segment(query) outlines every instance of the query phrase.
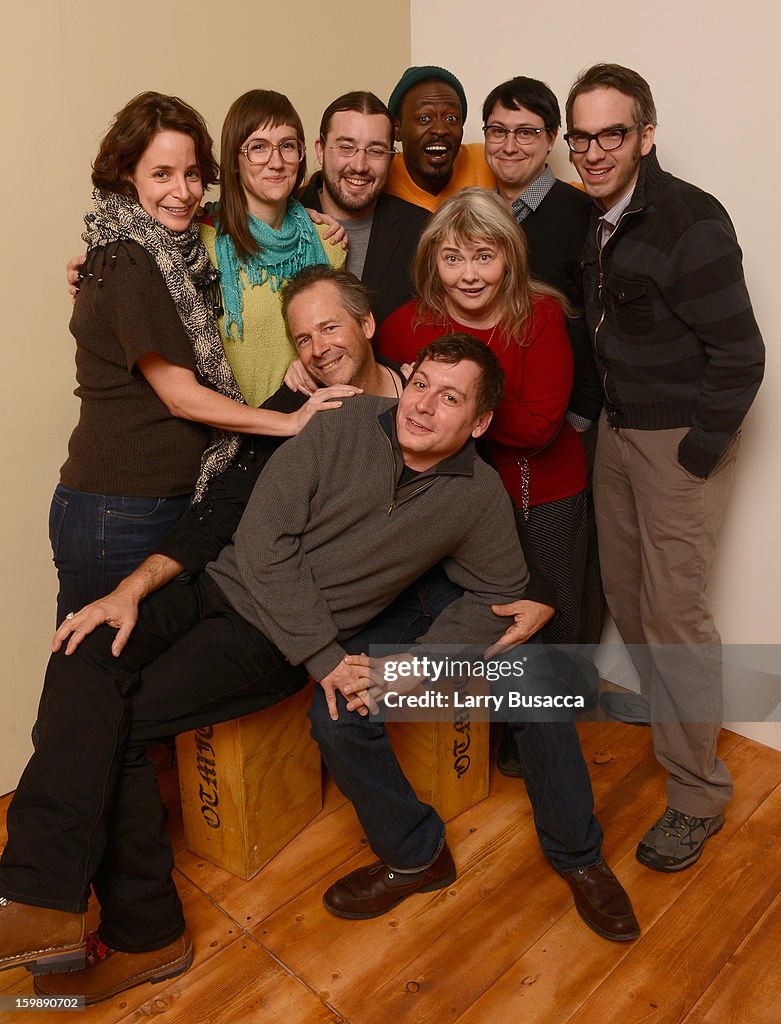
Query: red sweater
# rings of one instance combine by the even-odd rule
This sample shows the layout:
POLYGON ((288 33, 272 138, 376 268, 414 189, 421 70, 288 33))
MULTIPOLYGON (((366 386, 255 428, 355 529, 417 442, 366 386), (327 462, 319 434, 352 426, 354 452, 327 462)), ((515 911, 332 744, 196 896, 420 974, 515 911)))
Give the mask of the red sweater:
POLYGON ((573 359, 562 310, 558 302, 545 295, 535 301, 531 326, 523 345, 504 340, 497 331, 469 328, 452 319, 446 324, 425 323, 412 328, 417 306, 414 300, 399 308, 382 323, 374 344, 379 355, 400 363, 414 361, 421 347, 450 331, 467 333, 488 344, 498 357, 506 375, 505 391, 486 436, 488 452, 517 508, 522 506, 521 465, 523 458, 529 459, 529 506, 539 505, 577 494, 586 487, 586 467, 582 445, 574 429, 564 418, 572 389, 573 359))

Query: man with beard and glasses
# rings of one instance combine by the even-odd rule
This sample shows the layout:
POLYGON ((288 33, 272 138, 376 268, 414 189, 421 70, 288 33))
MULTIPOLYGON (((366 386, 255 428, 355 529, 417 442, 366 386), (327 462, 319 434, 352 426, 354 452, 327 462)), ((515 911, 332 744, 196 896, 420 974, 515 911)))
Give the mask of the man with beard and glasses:
POLYGON ((396 140, 402 143, 403 153, 393 158, 388 177, 387 192, 433 212, 446 199, 468 186, 495 187, 495 179, 483 156, 483 147, 479 144, 462 144, 464 125, 467 113, 467 101, 461 82, 448 70, 435 66, 420 66, 407 69, 391 94, 388 107, 394 120, 396 140))
POLYGON ((372 294, 372 308, 378 324, 412 296, 410 268, 420 234, 429 217, 423 209, 384 192, 393 153, 393 123, 387 107, 372 92, 354 91, 336 98, 324 111, 315 150, 323 169, 311 177, 301 197, 304 206, 330 215, 340 222, 348 233, 349 245, 346 267, 366 285, 372 294))
POLYGON ((729 771, 716 754, 723 706, 720 639, 707 600, 707 576, 715 555, 717 534, 733 479, 741 425, 763 378, 764 348, 745 285, 740 250, 730 218, 717 199, 660 168, 654 144, 656 109, 649 85, 636 71, 614 64, 600 64, 583 71, 572 87, 566 104, 567 140, 573 162, 595 204, 584 256, 584 304, 604 391, 605 408, 600 423, 594 474, 594 493, 603 583, 609 609, 642 679, 642 695, 603 694, 603 707, 614 719, 652 726, 655 756, 668 773, 666 811, 641 839, 636 858, 652 869, 673 873, 697 862, 707 839, 720 830, 733 789, 729 771))

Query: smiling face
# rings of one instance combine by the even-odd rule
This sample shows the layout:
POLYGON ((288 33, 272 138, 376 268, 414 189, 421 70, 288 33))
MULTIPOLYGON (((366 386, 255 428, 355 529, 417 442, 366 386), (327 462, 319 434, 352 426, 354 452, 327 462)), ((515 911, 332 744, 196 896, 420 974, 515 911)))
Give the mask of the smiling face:
MULTIPOLYGON (((267 164, 255 164, 250 162, 245 153, 239 152, 238 157, 239 176, 249 212, 275 228, 279 227, 285 215, 288 199, 294 190, 299 170, 299 162, 289 163, 284 160, 278 148, 273 150, 267 164)), ((286 140, 298 138, 295 127, 288 125, 271 126, 261 123, 242 143, 242 148, 246 148, 252 141, 261 139, 275 146, 286 140)))
POLYGON ((320 281, 295 296, 288 305, 286 316, 289 332, 305 369, 323 385, 348 384, 362 385, 373 362, 370 343, 374 334, 375 322, 371 313, 357 321, 345 305, 339 287, 331 282, 320 281))
POLYGON ((543 117, 522 106, 518 109, 509 109, 497 103, 486 122, 487 126, 496 125, 509 130, 503 142, 494 145, 486 138, 485 149, 486 160, 497 179, 500 193, 504 199, 511 203, 525 189, 538 178, 544 169, 547 157, 551 151, 557 136, 557 132, 542 131, 529 143, 519 143, 512 132, 520 127, 545 128, 543 117))
POLYGON ((459 97, 454 88, 441 80, 431 80, 414 85, 403 97, 396 122, 396 136, 403 146, 403 159, 410 177, 421 188, 435 195, 443 190, 452 176, 453 163, 458 153, 463 138, 463 119, 459 97))
MULTIPOLYGON (((570 158, 581 178, 587 192, 603 210, 607 211, 628 193, 637 181, 641 157, 649 153, 653 145, 654 126, 643 125, 626 135, 621 147, 606 153, 593 139, 585 153, 571 153, 570 158)), ((636 118, 633 98, 613 88, 602 87, 578 95, 573 103, 571 132, 581 132, 593 135, 611 128, 625 128, 635 124, 636 118)))
POLYGON ((445 239, 437 253, 437 271, 445 292, 445 304, 448 314, 465 326, 480 329, 490 328, 496 324, 500 314, 501 293, 507 264, 504 253, 496 244, 486 240, 458 242, 451 237, 445 239))
POLYGON ((131 178, 137 192, 139 203, 148 214, 169 229, 179 232, 185 230, 190 224, 197 211, 204 191, 200 172, 197 165, 194 142, 188 134, 163 129, 155 135, 138 161, 131 178))
POLYGON ((332 115, 324 144, 319 138, 315 143, 315 149, 323 171, 323 210, 338 218, 350 218, 356 216, 367 216, 373 209, 385 185, 390 165, 392 140, 391 125, 387 117, 381 114, 363 114, 356 111, 338 111, 332 115), (340 146, 360 147, 355 154, 347 157, 340 150, 340 146))
POLYGON ((466 358, 454 364, 425 358, 411 378, 399 401, 396 414, 396 429, 405 464, 412 470, 423 472, 459 451, 470 437, 480 437, 491 422, 491 412, 477 413, 481 371, 477 364, 466 358))

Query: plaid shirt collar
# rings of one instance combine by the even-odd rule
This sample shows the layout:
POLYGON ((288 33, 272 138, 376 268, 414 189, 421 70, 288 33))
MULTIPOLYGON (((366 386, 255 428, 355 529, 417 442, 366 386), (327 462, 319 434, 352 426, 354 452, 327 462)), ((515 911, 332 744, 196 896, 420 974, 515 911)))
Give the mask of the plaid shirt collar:
POLYGON ((543 171, 512 203, 511 212, 518 223, 522 222, 530 213, 535 212, 553 186, 556 180, 550 167, 546 165, 543 171))

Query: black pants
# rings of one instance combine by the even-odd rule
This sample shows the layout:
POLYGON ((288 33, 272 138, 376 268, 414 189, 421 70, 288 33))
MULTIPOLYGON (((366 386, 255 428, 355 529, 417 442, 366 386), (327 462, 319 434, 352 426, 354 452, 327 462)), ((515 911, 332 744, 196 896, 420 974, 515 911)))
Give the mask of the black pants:
POLYGON ((173 582, 143 602, 138 623, 121 655, 114 659, 110 649, 116 631, 104 626, 85 639, 74 655, 55 654, 50 659, 39 709, 40 742, 23 774, 8 813, 8 841, 0 865, 0 894, 20 902, 70 911, 84 911, 92 884, 101 905, 101 939, 114 948, 130 952, 160 948, 179 936, 185 927, 181 906, 172 878, 173 854, 165 828, 165 813, 145 746, 151 741, 260 710, 289 696, 306 683, 305 671, 292 667, 266 637, 236 614, 211 579, 203 574, 192 584, 173 582))

